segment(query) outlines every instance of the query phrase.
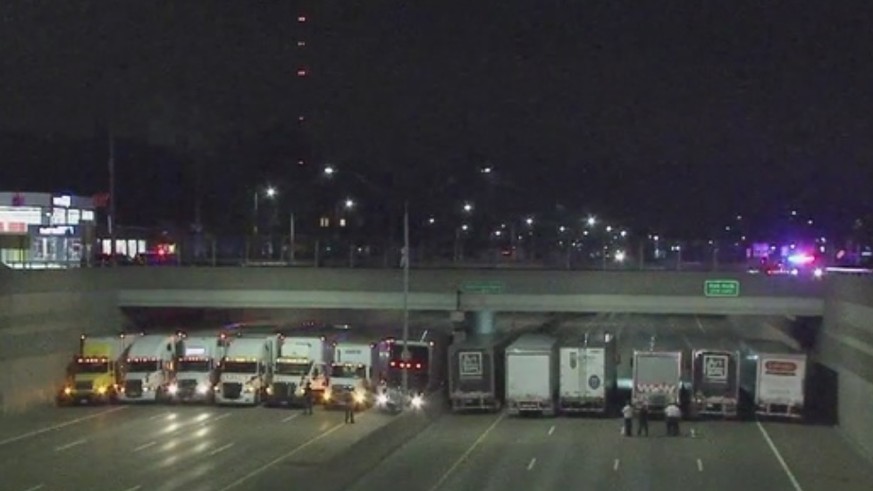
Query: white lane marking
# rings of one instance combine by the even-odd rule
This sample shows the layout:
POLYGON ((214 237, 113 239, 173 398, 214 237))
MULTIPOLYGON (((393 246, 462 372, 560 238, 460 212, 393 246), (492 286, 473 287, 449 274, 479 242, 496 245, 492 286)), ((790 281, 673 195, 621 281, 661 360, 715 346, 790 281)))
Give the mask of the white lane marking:
POLYGON ((40 484, 26 489, 23 491, 36 491, 44 488, 45 486, 45 484, 40 484))
POLYGON ((17 436, 8 438, 0 441, 0 446, 4 445, 52 431, 76 424, 110 413, 125 409, 129 406, 120 406, 103 411, 102 411, 86 416, 67 421, 59 424, 22 434, 17 436))
POLYGON ((151 441, 134 448, 131 452, 138 452, 153 446, 157 444, 157 442, 155 441, 151 441))
POLYGON ((281 420, 282 423, 288 422, 300 416, 300 413, 295 413, 281 420))
POLYGON ((703 465, 702 460, 698 458, 697 461, 697 465, 699 472, 703 472, 703 465))
POLYGON ((210 452, 208 455, 213 456, 223 451, 228 449, 234 445, 234 444, 235 443, 231 442, 210 452))
POLYGON ((702 333, 706 334, 707 332, 703 326, 703 325, 698 316, 696 314, 694 317, 698 328, 702 333))
POLYGON ((756 424, 784 471, 788 477, 795 491, 803 491, 792 471, 790 469, 773 441, 766 430, 763 426, 760 421, 756 421, 756 424))
POLYGON ((618 471, 620 463, 620 460, 615 458, 613 468, 614 471, 618 471))
POLYGON ((126 491, 139 491, 142 487, 142 485, 138 485, 133 487, 132 487, 125 490, 126 491))
POLYGON ((536 463, 537 458, 532 458, 528 465, 527 464, 527 469, 528 471, 532 470, 536 463))
POLYGON ((235 481, 220 489, 219 491, 226 491, 236 487, 284 460, 291 457, 305 448, 337 431, 347 425, 340 423, 320 434, 299 445, 288 452, 244 475, 235 481))
POLYGON ((224 413, 211 419, 204 421, 204 424, 211 423, 224 419, 231 416, 233 414, 228 412, 229 413, 224 413))
POLYGON ((163 412, 149 417, 148 420, 155 420, 161 418, 170 414, 169 412, 163 412))
POLYGON ((505 417, 507 413, 502 413, 471 445, 453 464, 428 491, 435 491, 441 487, 442 485, 450 476, 469 456, 485 439, 490 433, 505 417))
POLYGON ((55 450, 57 452, 63 451, 74 447, 86 443, 87 439, 81 439, 70 443, 56 447, 55 450))
POLYGON ((553 424, 548 431, 548 435, 552 435, 554 432, 556 428, 555 424, 554 426, 553 424))

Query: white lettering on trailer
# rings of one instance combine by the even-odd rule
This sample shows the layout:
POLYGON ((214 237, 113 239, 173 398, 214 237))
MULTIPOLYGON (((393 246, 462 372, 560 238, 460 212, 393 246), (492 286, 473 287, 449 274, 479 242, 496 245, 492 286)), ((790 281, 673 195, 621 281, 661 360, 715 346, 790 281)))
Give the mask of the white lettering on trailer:
POLYGON ((707 381, 718 382, 727 382, 729 370, 729 358, 725 355, 718 355, 708 354, 704 356, 703 369, 704 377, 707 381))
POLYGON ((474 378, 483 376, 482 358, 482 354, 478 352, 461 352, 459 355, 459 374, 461 378, 474 378))

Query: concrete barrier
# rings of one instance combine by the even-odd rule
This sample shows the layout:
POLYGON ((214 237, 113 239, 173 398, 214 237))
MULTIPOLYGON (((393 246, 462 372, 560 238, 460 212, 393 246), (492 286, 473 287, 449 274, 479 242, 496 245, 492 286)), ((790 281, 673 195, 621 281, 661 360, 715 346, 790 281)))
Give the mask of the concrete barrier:
POLYGON ((320 491, 342 491, 347 489, 377 466, 382 461, 424 430, 440 417, 447 412, 448 408, 443 391, 428 397, 428 404, 420 411, 407 411, 397 416, 395 420, 381 427, 353 444, 347 449, 313 471, 317 473, 316 481, 320 491))

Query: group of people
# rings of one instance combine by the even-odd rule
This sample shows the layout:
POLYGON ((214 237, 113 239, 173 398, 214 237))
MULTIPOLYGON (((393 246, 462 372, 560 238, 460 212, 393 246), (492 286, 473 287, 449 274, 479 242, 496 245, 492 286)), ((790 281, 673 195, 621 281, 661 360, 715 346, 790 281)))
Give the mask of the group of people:
MULTIPOLYGON (((633 421, 635 414, 638 420, 637 429, 637 436, 648 436, 649 432, 648 424, 650 415, 650 411, 647 403, 641 403, 636 409, 629 400, 622 410, 624 425, 622 432, 624 436, 629 437, 633 436, 633 421)), ((664 413, 666 425, 666 431, 668 436, 679 436, 680 433, 679 422, 682 416, 682 411, 676 403, 671 403, 665 408, 664 413)))

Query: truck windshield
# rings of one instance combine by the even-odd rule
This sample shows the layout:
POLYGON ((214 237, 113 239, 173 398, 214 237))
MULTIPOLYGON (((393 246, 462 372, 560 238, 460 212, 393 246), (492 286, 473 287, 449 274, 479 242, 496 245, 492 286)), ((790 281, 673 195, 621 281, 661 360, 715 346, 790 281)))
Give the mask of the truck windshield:
POLYGON ((298 363, 278 362, 275 369, 277 374, 300 376, 306 375, 309 373, 312 363, 298 363))
MULTIPOLYGON (((428 347, 420 346, 409 346, 408 348, 410 355, 410 361, 413 365, 417 364, 426 365, 429 359, 430 353, 428 347)), ((403 345, 398 343, 392 344, 391 353, 391 360, 398 363, 402 361, 403 345)))
POLYGON ((366 367, 338 365, 334 365, 331 369, 330 376, 336 378, 366 378, 366 367))
POLYGON ((158 361, 136 361, 134 362, 130 362, 128 367, 128 371, 133 373, 138 372, 153 372, 158 370, 158 361))
POLYGON ((223 364, 222 371, 226 373, 257 373, 257 362, 241 362, 237 361, 233 362, 228 361, 223 364))
POLYGON ((79 373, 105 373, 109 371, 109 363, 106 361, 102 361, 100 362, 77 362, 77 366, 76 371, 79 373))
POLYGON ((181 372, 208 372, 210 369, 210 364, 208 360, 185 360, 183 359, 179 361, 179 366, 178 370, 181 372))

